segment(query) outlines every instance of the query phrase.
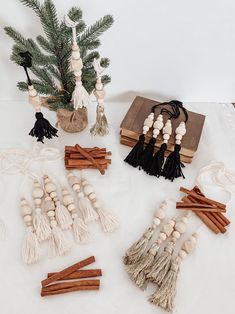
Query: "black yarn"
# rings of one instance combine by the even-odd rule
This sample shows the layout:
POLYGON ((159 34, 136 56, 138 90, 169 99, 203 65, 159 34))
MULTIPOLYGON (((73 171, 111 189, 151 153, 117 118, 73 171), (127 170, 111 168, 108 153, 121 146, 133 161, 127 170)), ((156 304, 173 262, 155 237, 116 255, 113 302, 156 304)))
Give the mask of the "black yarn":
POLYGON ((139 165, 140 157, 143 152, 144 148, 144 144, 145 138, 144 134, 141 134, 139 137, 139 139, 135 146, 133 147, 131 151, 128 155, 124 160, 126 162, 130 165, 134 167, 140 166, 139 165))
POLYGON ((168 179, 172 181, 176 178, 181 177, 185 178, 183 173, 182 171, 182 167, 185 167, 183 163, 180 160, 180 156, 179 152, 181 148, 182 147, 178 144, 175 144, 175 147, 173 152, 168 156, 166 160, 163 168, 162 175, 163 177, 164 175, 165 179, 168 179))
POLYGON ((32 54, 28 51, 24 51, 26 52, 19 52, 19 56, 23 59, 22 60, 20 64, 24 69, 27 77, 28 83, 28 85, 32 85, 31 79, 30 79, 27 68, 30 68, 32 65, 32 54))
POLYGON ((44 143, 44 137, 51 139, 54 135, 54 137, 58 137, 57 132, 59 131, 51 125, 48 120, 44 118, 43 114, 40 112, 36 112, 35 117, 36 117, 36 121, 34 126, 32 130, 30 131, 29 135, 30 135, 37 138, 37 141, 40 142, 44 143))
POLYGON ((152 163, 149 169, 148 174, 152 175, 153 176, 160 177, 162 172, 162 168, 164 163, 164 155, 167 148, 167 144, 165 143, 163 143, 160 148, 155 154, 152 160, 152 163))
POLYGON ((140 158, 139 164, 140 168, 141 168, 148 173, 149 170, 152 164, 154 151, 154 146, 156 142, 156 138, 154 138, 152 137, 141 155, 140 158))

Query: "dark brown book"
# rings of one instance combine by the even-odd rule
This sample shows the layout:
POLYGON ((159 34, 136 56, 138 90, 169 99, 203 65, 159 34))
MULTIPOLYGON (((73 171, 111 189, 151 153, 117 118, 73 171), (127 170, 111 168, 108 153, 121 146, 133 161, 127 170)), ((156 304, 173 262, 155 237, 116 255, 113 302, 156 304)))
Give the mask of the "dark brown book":
MULTIPOLYGON (((143 124, 145 119, 150 113, 151 109, 154 105, 159 104, 159 102, 142 97, 137 96, 128 111, 121 124, 121 143, 133 147, 137 141, 142 131, 143 124)), ((205 116, 194 112, 188 111, 188 120, 186 124, 186 129, 187 131, 182 140, 180 153, 182 157, 182 161, 190 163, 198 147, 202 131, 205 120, 205 116)), ((184 120, 184 115, 182 111, 180 115, 177 119, 172 119, 172 134, 169 140, 168 145, 167 151, 170 152, 174 150, 175 138, 175 130, 179 123, 184 120)), ((157 141, 155 145, 158 150, 163 141, 162 134, 159 134, 157 141)), ((146 136, 146 144, 152 136, 152 130, 150 130, 146 136)), ((155 111, 155 117, 157 117, 162 107, 157 107, 155 111)), ((164 123, 168 117, 168 116, 164 118, 164 123)))

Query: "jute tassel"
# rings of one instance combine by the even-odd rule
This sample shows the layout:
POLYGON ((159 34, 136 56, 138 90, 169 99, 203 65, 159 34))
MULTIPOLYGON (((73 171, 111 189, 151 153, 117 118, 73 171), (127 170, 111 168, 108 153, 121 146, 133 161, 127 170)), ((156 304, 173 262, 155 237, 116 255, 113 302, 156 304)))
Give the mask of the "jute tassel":
POLYGON ((98 200, 93 187, 86 179, 82 178, 81 182, 83 189, 84 193, 91 202, 99 217, 103 231, 106 232, 112 232, 118 228, 119 224, 117 218, 113 216, 110 212, 105 211, 101 206, 100 202, 98 200))
POLYGON ((87 242, 89 238, 90 234, 87 226, 82 219, 78 216, 77 209, 74 203, 74 199, 65 187, 62 191, 63 199, 63 203, 71 214, 73 222, 72 227, 72 229, 74 237, 75 242, 83 244, 87 242))
POLYGON ((152 226, 147 229, 138 241, 133 244, 127 251, 123 259, 124 264, 127 265, 135 264, 142 256, 145 252, 152 237, 156 228, 160 225, 161 221, 165 218, 165 212, 167 205, 165 201, 161 203, 159 207, 156 211, 154 215, 152 226))
POLYGON ((98 105, 97 104, 96 115, 96 121, 94 125, 90 130, 91 134, 94 135, 106 136, 109 132, 108 122, 106 116, 104 112, 104 102, 105 92, 104 87, 102 82, 101 73, 102 75, 104 69, 100 66, 100 61, 94 58, 93 65, 97 75, 97 81, 95 87, 95 91, 92 93, 95 95, 98 105))
POLYGON ((71 59, 71 67, 74 73, 76 81, 75 87, 74 91, 72 95, 72 99, 74 108, 76 110, 79 108, 86 107, 89 103, 89 95, 84 87, 82 83, 82 73, 83 63, 81 58, 80 51, 79 47, 77 43, 76 27, 78 24, 78 22, 75 22, 70 19, 68 15, 66 15, 64 20, 67 27, 71 28, 72 30, 73 41, 71 59))
POLYGON ((194 250, 197 240, 197 234, 195 233, 187 240, 186 240, 178 254, 178 256, 171 262, 171 266, 170 269, 164 278, 160 287, 154 294, 150 296, 149 301, 150 302, 160 307, 169 312, 172 312, 173 308, 173 304, 176 293, 176 284, 180 266, 181 261, 189 254, 194 250))
POLYGON ((147 275, 147 278, 151 281, 159 285, 163 282, 162 281, 169 270, 171 265, 172 253, 173 255, 174 247, 176 242, 186 230, 187 225, 188 221, 188 219, 185 215, 180 221, 176 222, 172 236, 170 241, 164 249, 157 257, 151 269, 147 275))
POLYGON ((23 242, 22 251, 22 255, 23 261, 27 264, 31 264, 37 262, 40 256, 40 248, 39 244, 32 222, 32 210, 29 206, 28 202, 23 198, 20 203, 21 210, 21 214, 25 223, 27 232, 23 242))
POLYGON ((40 184, 37 180, 34 181, 33 194, 35 209, 35 214, 33 218, 33 224, 35 231, 37 237, 39 241, 43 241, 48 239, 49 238, 51 234, 51 230, 48 219, 47 218, 42 212, 41 206, 44 193, 44 192, 40 184))
POLYGON ((76 176, 71 173, 68 173, 68 179, 69 183, 73 190, 77 193, 78 199, 78 207, 80 212, 81 212, 83 219, 85 223, 89 223, 90 222, 98 219, 99 217, 95 210, 94 210, 90 201, 82 191, 81 188, 81 184, 79 180, 76 176))
POLYGON ((139 288, 144 289, 146 288, 148 281, 146 276, 151 268, 154 262, 155 257, 158 252, 163 241, 165 241, 170 235, 173 232, 175 223, 174 220, 170 220, 168 223, 163 226, 163 229, 160 233, 158 238, 151 246, 147 253, 144 255, 142 257, 138 262, 129 266, 127 266, 127 271, 129 275, 132 280, 139 288))

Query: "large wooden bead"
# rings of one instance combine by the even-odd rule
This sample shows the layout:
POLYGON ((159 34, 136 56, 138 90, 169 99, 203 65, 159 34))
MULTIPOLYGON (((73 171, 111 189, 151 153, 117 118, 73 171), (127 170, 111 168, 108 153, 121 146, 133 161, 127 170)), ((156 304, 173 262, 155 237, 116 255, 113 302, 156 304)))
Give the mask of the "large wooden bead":
POLYGON ((27 205, 23 205, 22 207, 21 205, 21 214, 23 217, 27 215, 30 215, 32 213, 32 209, 27 205))
POLYGON ((40 198, 36 198, 34 199, 34 203, 36 206, 40 206, 42 202, 42 199, 40 198))
POLYGON ((48 217, 54 217, 55 215, 55 211, 53 210, 51 210, 47 212, 48 217))
POLYGON ((75 176, 74 176, 71 174, 69 174, 68 177, 68 181, 71 186, 73 186, 75 184, 79 184, 79 179, 75 176))
POLYGON ((161 222, 161 220, 160 219, 155 217, 153 220, 153 224, 156 226, 159 226, 161 222))
POLYGON ((56 191, 56 187, 51 181, 50 183, 46 183, 45 186, 46 192, 50 194, 51 193, 56 191))
POLYGON ((55 208, 54 202, 50 199, 48 200, 46 200, 44 206, 45 211, 47 211, 47 212, 51 210, 54 210, 55 208))
POLYGON ((156 129, 161 130, 162 129, 164 124, 163 123, 162 121, 157 120, 156 122, 155 120, 153 127, 156 129))
POLYGON ((166 134, 163 135, 163 139, 165 140, 169 140, 170 136, 170 135, 166 133, 166 134))
POLYGON ((72 196, 68 194, 68 195, 63 196, 63 202, 65 206, 67 206, 75 202, 74 201, 74 200, 72 196))
POLYGON ((72 186, 72 187, 75 192, 79 192, 81 189, 80 185, 77 183, 72 186))
POLYGON ((171 121, 169 120, 168 119, 164 127, 163 128, 163 134, 167 134, 171 135, 172 131, 171 121))
POLYGON ((42 198, 44 194, 43 190, 39 187, 37 187, 33 189, 33 197, 36 198, 42 198))
POLYGON ((72 203, 68 205, 68 209, 69 211, 73 211, 76 210, 76 207, 74 203, 72 203))
POLYGON ((84 193, 87 195, 88 195, 94 192, 94 188, 90 185, 85 185, 83 191, 84 189, 84 193))
POLYGON ((78 50, 74 51, 72 51, 72 59, 73 59, 77 60, 81 58, 80 53, 80 51, 78 50))
POLYGON ((167 235, 165 233, 161 232, 160 231, 159 238, 163 241, 165 241, 167 237, 167 235))
POLYGON ((148 118, 144 120, 144 125, 148 126, 150 128, 152 125, 153 121, 150 119, 148 118))
POLYGON ((80 71, 83 67, 83 63, 81 58, 79 59, 71 59, 71 66, 74 72, 75 71, 80 71))
POLYGON ((173 230, 173 226, 169 223, 163 226, 163 232, 169 237, 171 234, 173 230))
POLYGON ((183 251, 185 250, 180 250, 178 255, 179 255, 181 259, 185 259, 187 255, 187 252, 183 251))
POLYGON ((92 201, 96 199, 96 194, 94 193, 90 193, 92 194, 89 194, 88 198, 92 201))
POLYGON ((181 234, 182 234, 186 231, 186 227, 185 223, 184 223, 181 221, 177 222, 176 221, 175 227, 174 227, 176 231, 177 231, 181 234))
POLYGON ((157 209, 157 210, 155 214, 155 218, 156 217, 162 220, 163 219, 165 218, 165 213, 164 209, 161 208, 157 209))
POLYGON ((174 231, 172 234, 172 235, 175 239, 179 239, 181 234, 177 231, 174 231))
POLYGON ((25 217, 23 218, 25 222, 31 222, 32 220, 32 219, 31 215, 25 215, 27 216, 23 216, 25 217))

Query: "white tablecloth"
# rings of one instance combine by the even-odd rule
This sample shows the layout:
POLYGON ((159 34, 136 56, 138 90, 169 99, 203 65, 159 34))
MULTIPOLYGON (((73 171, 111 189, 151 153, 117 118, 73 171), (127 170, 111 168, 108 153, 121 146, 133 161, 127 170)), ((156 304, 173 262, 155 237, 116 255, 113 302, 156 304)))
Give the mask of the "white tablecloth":
MULTIPOLYGON (((191 165, 187 165, 184 171, 186 179, 179 179, 172 183, 163 179, 156 179, 126 165, 123 161, 130 149, 119 144, 119 125, 130 104, 126 103, 110 103, 105 106, 111 129, 110 135, 104 138, 91 138, 88 128, 79 134, 67 134, 60 130, 58 139, 47 141, 47 145, 54 145, 63 151, 64 145, 77 144, 88 147, 93 146, 106 147, 112 151, 112 164, 104 177, 94 170, 86 171, 86 175, 94 186, 101 201, 106 209, 112 211, 120 219, 120 229, 112 234, 104 234, 97 223, 91 224, 92 240, 88 245, 74 247, 68 255, 52 259, 44 258, 40 263, 30 266, 24 265, 21 259, 21 246, 25 228, 19 212, 19 198, 22 193, 30 196, 30 186, 22 184, 23 176, 1 176, 0 189, 0 215, 4 220, 7 227, 7 238, 0 243, 0 313, 5 314, 49 314, 53 313, 64 314, 91 314, 95 313, 110 314, 141 314, 164 313, 161 309, 148 303, 147 298, 155 288, 151 286, 143 293, 129 280, 122 263, 122 257, 125 251, 142 233, 151 222, 154 211, 162 200, 169 199, 168 217, 175 213, 173 206, 175 200, 179 200, 181 196, 178 188, 182 185, 189 188, 193 187, 199 170, 213 160, 223 161, 229 169, 234 169, 235 143, 235 111, 231 104, 201 103, 187 104, 187 108, 206 115, 206 121, 198 151, 191 165), (101 291, 74 293, 44 298, 40 298, 40 282, 48 272, 60 270, 90 255, 95 255, 97 261, 91 268, 102 268, 101 291)), ((233 198, 228 205, 228 216, 232 221, 225 235, 213 235, 194 215, 190 221, 188 234, 196 229, 200 235, 196 251, 183 262, 178 279, 174 313, 189 314, 233 314, 235 306, 235 253, 234 244, 235 225, 233 221, 235 218, 235 202, 233 198)), ((0 104, 1 115, 0 132, 0 149, 21 148, 30 149, 35 140, 27 135, 34 122, 34 112, 26 102, 2 102, 0 104)), ((50 166, 49 172, 63 184, 66 184, 62 162, 50 166)), ((90 126, 94 120, 95 103, 89 111, 90 126)), ((55 122, 55 114, 44 109, 45 115, 55 122)), ((216 198, 222 201, 228 200, 226 195, 217 193, 216 198)), ((41 167, 47 169, 48 163, 41 167)))

